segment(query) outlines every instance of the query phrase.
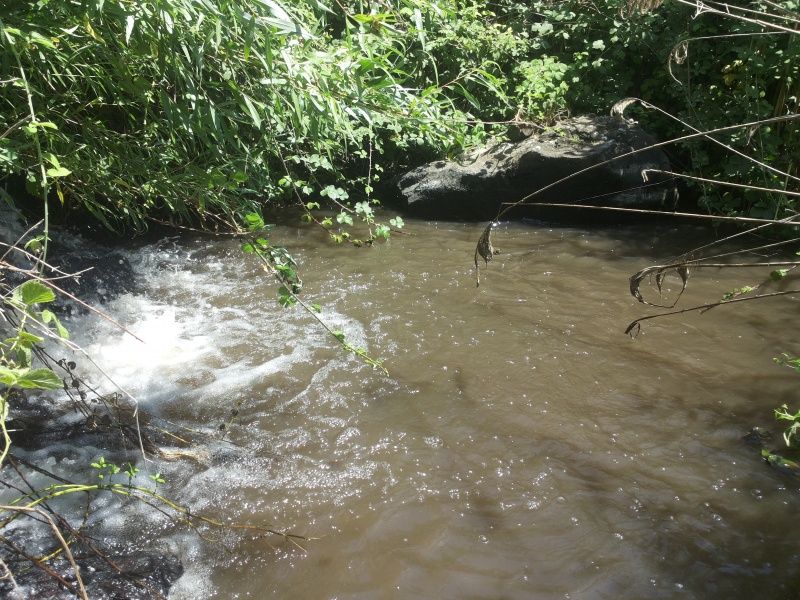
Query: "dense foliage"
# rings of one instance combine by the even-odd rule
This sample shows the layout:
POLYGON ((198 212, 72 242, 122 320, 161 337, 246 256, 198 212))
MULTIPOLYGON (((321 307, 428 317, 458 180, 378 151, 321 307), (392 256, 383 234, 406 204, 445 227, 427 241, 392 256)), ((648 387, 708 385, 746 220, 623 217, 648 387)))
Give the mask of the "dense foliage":
MULTIPOLYGON (((641 112, 635 115, 645 128, 664 140, 691 133, 690 127, 703 131, 785 115, 797 115, 800 90, 800 35, 795 34, 799 2, 737 2, 727 9, 713 2, 697 5, 693 2, 670 1, 618 3, 536 2, 528 26, 539 34, 535 43, 560 65, 567 91, 551 85, 550 98, 560 97, 560 107, 575 113, 604 111, 624 97, 638 97, 670 113, 671 119, 658 112, 641 112)), ((742 192, 711 186, 696 190, 701 206, 713 213, 740 214, 762 218, 784 217, 796 205, 780 190, 799 190, 800 145, 797 120, 767 126, 746 128, 714 136, 735 150, 766 163, 773 171, 704 139, 669 150, 678 169, 705 178, 776 189, 776 193, 742 192)))
MULTIPOLYGON (((0 179, 23 175, 33 196, 49 196, 67 209, 84 208, 110 228, 143 228, 149 216, 180 218, 210 213, 231 216, 269 202, 334 203, 343 214, 355 214, 348 200, 369 200, 382 171, 449 154, 502 129, 489 125, 517 118, 550 125, 568 114, 605 113, 624 96, 640 97, 700 130, 797 112, 799 85, 798 36, 771 26, 702 10, 689 1, 621 1, 407 0, 346 2, 255 0, 159 0, 58 2, 45 0, 15 0, 0 9, 0 179)), ((673 150, 674 162, 697 175, 780 189, 797 189, 797 183, 707 142, 694 142, 673 150)), ((800 154, 795 122, 732 132, 721 140, 789 175, 796 175, 800 154)), ((707 187, 700 190, 701 204, 710 210, 773 217, 794 204, 781 194, 744 193, 707 187)), ((650 111, 635 116, 662 140, 688 131, 678 121, 650 111)), ((790 24, 797 1, 741 3, 760 17, 771 12, 790 24)))
POLYGON ((474 67, 458 73, 457 79, 417 90, 413 82, 419 53, 426 54, 423 27, 437 16, 445 21, 457 19, 452 9, 423 14, 414 2, 401 3, 391 13, 366 15, 357 7, 332 11, 316 0, 281 4, 270 0, 243 2, 181 0, 98 2, 21 2, 1 10, 0 119, 0 175, 25 174, 29 191, 38 196, 52 187, 62 205, 83 206, 110 228, 128 224, 140 229, 149 215, 171 213, 185 216, 210 211, 229 215, 262 202, 284 199, 296 191, 305 199, 345 200, 349 195, 339 184, 345 176, 367 197, 378 168, 369 158, 374 149, 382 151, 378 136, 389 141, 397 157, 410 148, 422 147, 437 152, 464 132, 463 116, 441 91, 484 76, 474 67))

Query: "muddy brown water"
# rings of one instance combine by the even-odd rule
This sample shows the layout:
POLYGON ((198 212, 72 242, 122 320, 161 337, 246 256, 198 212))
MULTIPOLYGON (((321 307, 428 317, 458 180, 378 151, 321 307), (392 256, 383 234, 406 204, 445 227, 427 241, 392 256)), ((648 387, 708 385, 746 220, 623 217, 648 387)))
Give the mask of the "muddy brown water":
MULTIPOLYGON (((773 430, 776 449, 783 444, 772 410, 785 402, 798 409, 798 375, 771 362, 783 352, 799 355, 797 298, 790 297, 645 322, 635 340, 623 333, 630 321, 656 312, 631 298, 627 279, 639 269, 680 254, 713 235, 690 225, 577 229, 529 223, 502 224, 493 239, 502 251, 482 273, 482 285, 476 289, 472 257, 483 225, 409 222, 406 235, 359 250, 334 246, 317 230, 283 225, 269 234, 300 258, 307 299, 324 305, 322 315, 372 355, 386 360, 389 378, 344 353, 299 308, 277 309, 274 286, 232 241, 166 240, 140 251, 134 261, 145 282, 139 291, 110 302, 107 308, 148 342, 146 349, 100 324, 89 328, 87 345, 152 414, 189 427, 212 430, 235 409, 228 440, 197 461, 154 465, 167 479, 162 490, 197 512, 228 522, 267 525, 311 538, 296 544, 235 531, 221 534, 225 545, 199 542, 193 534, 153 519, 153 527, 117 523, 135 543, 160 540, 182 554, 187 573, 174 589, 171 598, 437 599, 662 598, 794 598, 799 593, 798 481, 771 470, 742 438, 754 425, 773 430)), ((713 301, 732 288, 761 281, 765 273, 713 270, 693 273, 681 306, 713 301)), ((679 282, 672 276, 665 285, 674 294, 679 282)))

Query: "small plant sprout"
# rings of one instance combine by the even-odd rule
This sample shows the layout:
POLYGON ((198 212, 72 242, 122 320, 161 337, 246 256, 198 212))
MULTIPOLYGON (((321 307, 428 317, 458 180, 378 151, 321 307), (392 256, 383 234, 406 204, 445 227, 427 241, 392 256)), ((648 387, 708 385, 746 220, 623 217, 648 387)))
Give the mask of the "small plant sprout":
POLYGON ((135 467, 130 463, 129 464, 129 468, 125 472, 128 476, 128 484, 131 485, 133 479, 139 472, 141 470, 135 467))
POLYGON ((105 475, 112 477, 120 472, 120 468, 116 465, 112 463, 105 462, 104 457, 101 456, 98 462, 92 463, 91 464, 92 467, 98 469, 98 476, 101 480, 105 478, 105 475))

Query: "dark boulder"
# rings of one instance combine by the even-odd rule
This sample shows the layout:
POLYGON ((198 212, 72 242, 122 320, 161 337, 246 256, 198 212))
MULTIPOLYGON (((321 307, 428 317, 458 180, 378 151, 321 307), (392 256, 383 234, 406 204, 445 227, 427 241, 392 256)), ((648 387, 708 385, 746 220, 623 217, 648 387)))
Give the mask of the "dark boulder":
MULTIPOLYGON (((500 143, 474 151, 459 161, 437 161, 417 168, 396 179, 390 192, 399 208, 412 217, 447 220, 493 220, 506 203, 513 203, 560 179, 618 156, 653 145, 657 142, 635 123, 619 117, 582 116, 568 120, 540 132, 523 131, 523 135, 511 136, 518 141, 500 143)), ((656 210, 673 210, 677 199, 676 185, 663 176, 652 174, 644 181, 641 172, 646 169, 670 170, 669 160, 659 147, 614 161, 564 182, 532 198, 530 203, 567 203, 656 210)), ((518 207, 508 213, 507 219, 538 215, 532 208, 518 207)))

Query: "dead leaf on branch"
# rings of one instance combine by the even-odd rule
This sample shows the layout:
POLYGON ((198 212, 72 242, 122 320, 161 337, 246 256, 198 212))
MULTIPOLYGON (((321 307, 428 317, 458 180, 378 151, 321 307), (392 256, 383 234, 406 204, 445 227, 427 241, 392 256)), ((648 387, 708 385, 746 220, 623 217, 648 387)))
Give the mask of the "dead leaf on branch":
POLYGON ((480 279, 478 258, 479 256, 483 258, 487 267, 489 262, 495 254, 499 254, 501 252, 494 248, 491 241, 491 237, 492 229, 497 223, 493 221, 486 227, 477 244, 474 258, 476 271, 476 287, 479 287, 480 283, 480 279))
POLYGON ((652 306, 662 308, 674 308, 687 286, 690 273, 689 264, 694 261, 684 259, 679 262, 674 262, 664 265, 659 265, 648 267, 639 271, 630 278, 630 292, 641 303, 652 306), (672 270, 680 277, 682 285, 680 290, 674 301, 669 305, 650 302, 645 300, 641 292, 641 283, 645 278, 649 278, 658 292, 659 297, 663 297, 663 285, 667 276, 672 270))

